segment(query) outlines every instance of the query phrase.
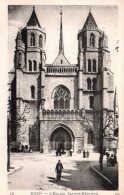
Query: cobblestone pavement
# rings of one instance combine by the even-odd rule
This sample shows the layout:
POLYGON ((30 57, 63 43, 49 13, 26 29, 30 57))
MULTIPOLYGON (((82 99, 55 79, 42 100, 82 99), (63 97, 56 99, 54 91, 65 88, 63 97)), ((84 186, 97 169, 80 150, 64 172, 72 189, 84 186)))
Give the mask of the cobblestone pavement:
POLYGON ((65 190, 108 190, 108 188, 95 174, 89 170, 89 167, 97 163, 95 159, 91 161, 91 159, 83 159, 81 153, 80 155, 76 155, 71 157, 67 156, 56 157, 56 156, 52 154, 47 155, 49 154, 32 153, 28 154, 24 153, 20 153, 16 154, 12 154, 11 157, 11 165, 15 164, 22 167, 18 170, 14 172, 8 176, 8 189, 11 190, 65 190), (58 161, 58 159, 60 159, 63 165, 64 169, 62 173, 62 176, 61 181, 57 182, 56 177, 55 166, 58 161))

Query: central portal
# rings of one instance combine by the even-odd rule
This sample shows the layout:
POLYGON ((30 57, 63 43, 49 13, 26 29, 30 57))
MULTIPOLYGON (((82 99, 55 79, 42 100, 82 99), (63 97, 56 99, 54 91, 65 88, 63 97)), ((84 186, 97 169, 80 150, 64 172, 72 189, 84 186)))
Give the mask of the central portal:
POLYGON ((72 145, 73 147, 73 142, 72 138, 70 134, 66 129, 62 127, 58 127, 58 128, 54 130, 52 134, 50 139, 51 143, 52 150, 62 150, 60 149, 64 150, 68 150, 71 149, 72 145))

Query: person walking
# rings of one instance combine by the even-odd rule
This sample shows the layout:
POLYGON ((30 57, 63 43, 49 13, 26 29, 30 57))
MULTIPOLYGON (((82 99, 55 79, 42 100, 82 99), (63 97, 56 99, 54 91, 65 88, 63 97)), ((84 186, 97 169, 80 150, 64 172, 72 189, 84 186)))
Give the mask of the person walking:
POLYGON ((72 156, 73 150, 71 147, 70 152, 70 156, 72 156))
POLYGON ((114 155, 115 154, 111 154, 110 159, 111 166, 115 166, 114 155))
POLYGON ((89 151, 87 149, 87 158, 89 158, 89 151))
POLYGON ((83 158, 85 158, 85 149, 83 152, 83 158))
POLYGON ((58 160, 58 164, 57 162, 55 170, 57 174, 57 181, 60 181, 61 177, 61 173, 62 173, 63 166, 60 160, 58 160))

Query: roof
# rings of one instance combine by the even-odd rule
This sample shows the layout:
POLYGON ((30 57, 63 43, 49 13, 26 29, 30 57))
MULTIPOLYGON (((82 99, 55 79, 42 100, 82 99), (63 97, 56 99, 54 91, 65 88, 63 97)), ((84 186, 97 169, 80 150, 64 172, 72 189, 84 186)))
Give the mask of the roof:
POLYGON ((85 23, 83 27, 83 29, 91 27, 94 28, 95 27, 96 29, 97 25, 93 16, 90 10, 89 13, 85 23))
POLYGON ((30 18, 27 24, 27 26, 37 26, 37 25, 41 28, 40 24, 38 20, 37 16, 35 12, 35 8, 33 6, 33 10, 30 18))
POLYGON ((61 53, 63 52, 59 53, 57 57, 53 63, 54 66, 59 66, 57 65, 62 66, 67 66, 71 64, 69 62, 63 53, 61 53))

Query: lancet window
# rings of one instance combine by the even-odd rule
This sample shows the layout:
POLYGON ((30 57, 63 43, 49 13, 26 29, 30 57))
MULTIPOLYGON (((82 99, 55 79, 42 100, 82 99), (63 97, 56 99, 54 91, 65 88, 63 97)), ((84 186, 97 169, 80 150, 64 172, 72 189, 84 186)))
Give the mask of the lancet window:
POLYGON ((30 46, 35 46, 35 37, 34 33, 31 33, 30 42, 30 46))
POLYGON ((90 39, 90 46, 96 47, 95 46, 95 35, 92 33, 91 32, 90 39))
POLYGON ((39 47, 42 48, 43 46, 43 39, 41 34, 39 37, 39 47))
POLYGON ((31 89, 31 98, 33 98, 34 100, 35 96, 35 87, 32 85, 30 89, 31 89))

